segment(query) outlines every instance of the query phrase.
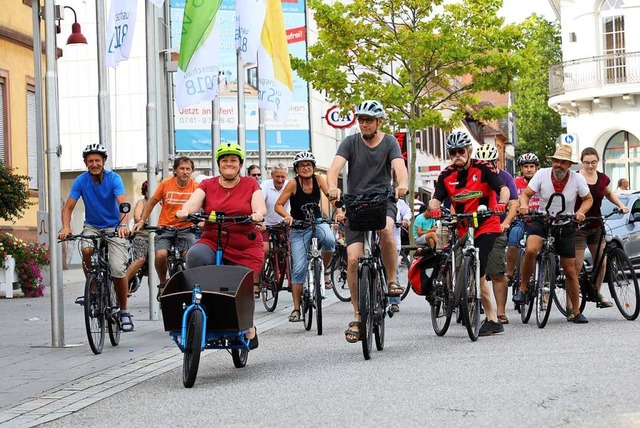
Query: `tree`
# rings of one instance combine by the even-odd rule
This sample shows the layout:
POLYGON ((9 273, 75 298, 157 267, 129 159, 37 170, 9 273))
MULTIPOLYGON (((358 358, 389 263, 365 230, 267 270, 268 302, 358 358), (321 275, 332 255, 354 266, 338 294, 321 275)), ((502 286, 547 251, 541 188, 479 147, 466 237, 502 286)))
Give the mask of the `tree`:
MULTIPOLYGON (((409 147, 411 159, 409 188, 412 201, 415 184, 415 158, 416 146, 412 131, 433 126, 449 129, 458 124, 479 100, 476 94, 487 89, 504 93, 510 90, 517 68, 518 57, 513 54, 521 38, 517 25, 503 25, 503 19, 496 14, 502 5, 502 0, 464 0, 455 4, 443 4, 444 0, 355 0, 347 5, 337 1, 332 5, 325 4, 320 0, 309 0, 318 29, 318 41, 309 48, 309 60, 292 59, 292 67, 316 89, 327 93, 328 97, 346 110, 364 99, 377 99, 386 107, 390 125, 409 130, 409 147), (462 80, 466 75, 472 78, 462 80)), ((506 107, 500 108, 488 108, 471 112, 476 119, 500 118, 506 116, 506 107)))
POLYGON ((559 31, 556 24, 550 22, 534 14, 522 23, 523 44, 517 54, 521 59, 521 66, 514 87, 515 109, 517 121, 518 145, 517 154, 532 152, 537 154, 544 166, 548 165, 548 156, 553 155, 557 139, 562 130, 560 115, 548 106, 548 91, 549 85, 548 70, 551 65, 561 62, 561 45, 559 31))
POLYGON ((28 206, 33 204, 29 199, 28 183, 29 177, 15 174, 13 169, 5 166, 1 160, 0 163, 0 198, 0 219, 8 221, 14 221, 20 218, 24 215, 24 211, 28 206))

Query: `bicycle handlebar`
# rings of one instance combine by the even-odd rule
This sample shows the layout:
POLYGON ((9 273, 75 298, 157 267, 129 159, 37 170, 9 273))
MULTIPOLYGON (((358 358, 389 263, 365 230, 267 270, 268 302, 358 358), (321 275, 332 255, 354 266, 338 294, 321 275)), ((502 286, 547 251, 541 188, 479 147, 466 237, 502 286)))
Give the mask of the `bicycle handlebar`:
POLYGON ((60 243, 66 241, 71 241, 80 239, 81 240, 89 240, 93 241, 102 238, 112 238, 118 236, 118 234, 115 230, 108 233, 105 229, 99 229, 97 234, 85 235, 83 233, 77 234, 72 234, 68 235, 63 239, 57 242, 60 243))
POLYGON ((253 222, 250 215, 228 216, 222 211, 213 211, 209 214, 201 213, 195 213, 188 215, 186 219, 194 223, 198 223, 202 221, 209 223, 236 223, 236 224, 253 222))

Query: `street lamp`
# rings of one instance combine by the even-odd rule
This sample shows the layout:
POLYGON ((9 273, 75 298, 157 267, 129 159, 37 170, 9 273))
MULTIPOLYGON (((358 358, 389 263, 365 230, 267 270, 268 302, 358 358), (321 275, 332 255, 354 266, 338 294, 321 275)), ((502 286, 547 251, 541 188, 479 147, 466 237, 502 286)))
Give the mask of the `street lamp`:
POLYGON ((74 22, 72 25, 72 32, 67 40, 67 45, 76 44, 87 44, 87 41, 85 37, 82 33, 80 24, 77 21, 77 16, 75 11, 72 7, 64 6, 65 9, 69 9, 73 12, 74 16, 74 22))

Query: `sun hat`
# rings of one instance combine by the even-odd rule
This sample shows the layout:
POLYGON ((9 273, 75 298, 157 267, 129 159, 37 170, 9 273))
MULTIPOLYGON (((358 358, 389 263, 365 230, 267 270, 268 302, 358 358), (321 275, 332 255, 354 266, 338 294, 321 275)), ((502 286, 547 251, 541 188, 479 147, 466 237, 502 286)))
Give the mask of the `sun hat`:
POLYGON ((564 161, 568 161, 573 164, 578 164, 578 162, 572 159, 572 146, 564 144, 560 144, 556 149, 554 155, 549 157, 549 158, 553 160, 564 161))

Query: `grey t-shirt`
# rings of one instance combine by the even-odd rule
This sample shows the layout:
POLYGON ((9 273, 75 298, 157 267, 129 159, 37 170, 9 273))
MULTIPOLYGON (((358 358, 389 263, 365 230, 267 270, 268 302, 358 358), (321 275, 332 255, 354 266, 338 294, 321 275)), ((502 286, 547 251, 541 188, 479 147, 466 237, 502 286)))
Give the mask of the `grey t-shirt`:
POLYGON ((336 154, 349 161, 348 176, 348 194, 381 193, 391 189, 391 160, 402 157, 398 141, 392 135, 386 134, 378 146, 371 148, 366 146, 360 134, 356 134, 347 137, 342 141, 336 154))

